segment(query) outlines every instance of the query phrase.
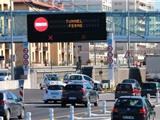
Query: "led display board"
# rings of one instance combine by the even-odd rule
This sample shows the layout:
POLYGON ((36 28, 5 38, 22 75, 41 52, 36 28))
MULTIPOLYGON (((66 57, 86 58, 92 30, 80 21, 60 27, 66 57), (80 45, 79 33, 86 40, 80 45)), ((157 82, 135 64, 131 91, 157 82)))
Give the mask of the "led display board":
POLYGON ((106 14, 104 13, 56 13, 52 14, 31 14, 27 15, 27 30, 28 42, 74 42, 102 40, 106 40, 106 14))

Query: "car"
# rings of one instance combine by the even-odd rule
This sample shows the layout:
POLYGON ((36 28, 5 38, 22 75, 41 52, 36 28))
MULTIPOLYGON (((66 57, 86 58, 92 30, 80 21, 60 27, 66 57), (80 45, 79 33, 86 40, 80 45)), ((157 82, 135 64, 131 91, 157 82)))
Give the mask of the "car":
POLYGON ((160 92, 160 83, 158 82, 146 82, 142 84, 142 96, 147 96, 147 94, 149 94, 153 96, 156 96, 156 93, 159 92, 160 92))
POLYGON ((52 101, 56 103, 57 101, 61 101, 62 97, 62 92, 65 85, 65 84, 61 82, 61 83, 53 85, 49 85, 45 91, 44 92, 43 99, 44 103, 47 103, 52 101))
POLYGON ((11 72, 7 69, 0 69, 0 81, 11 80, 11 72))
POLYGON ((40 89, 46 88, 47 86, 57 84, 58 81, 61 81, 59 76, 57 75, 59 74, 53 73, 48 73, 50 74, 45 74, 41 83, 40 84, 40 89))
POLYGON ((98 91, 98 93, 102 93, 103 91, 102 85, 100 81, 94 81, 94 90, 98 91))
POLYGON ((141 87, 139 83, 136 79, 125 79, 121 82, 124 83, 133 83, 137 86, 135 87, 139 87, 141 90, 141 87))
POLYGON ((62 99, 61 106, 64 107, 67 105, 65 104, 69 104, 76 105, 77 103, 80 104, 84 104, 86 108, 88 103, 89 102, 94 104, 94 106, 98 106, 99 96, 97 91, 93 89, 93 86, 88 82, 84 82, 77 80, 79 81, 75 81, 66 85, 63 90, 62 99))
POLYGON ((77 80, 84 81, 82 82, 89 81, 90 83, 90 84, 94 85, 94 80, 88 76, 84 74, 82 74, 73 73, 69 75, 68 83, 73 82, 77 80))
POLYGON ((23 101, 22 103, 22 99, 12 92, 7 90, 1 90, 0 93, 0 116, 3 116, 4 118, 4 120, 10 120, 12 118, 17 118, 18 116, 18 119, 23 119, 25 115, 25 111, 23 101))
POLYGON ((141 95, 141 89, 140 88, 135 85, 137 84, 131 83, 120 83, 116 86, 115 95, 115 99, 116 99, 121 96, 132 96, 130 95, 134 96, 141 95))
POLYGON ((72 74, 70 73, 66 73, 63 78, 63 82, 66 83, 70 82, 69 81, 69 76, 72 74))
POLYGON ((115 103, 111 113, 111 120, 154 120, 155 118, 156 113, 154 109, 154 105, 151 105, 151 104, 147 98, 146 97, 138 96, 122 96, 118 98, 115 103))

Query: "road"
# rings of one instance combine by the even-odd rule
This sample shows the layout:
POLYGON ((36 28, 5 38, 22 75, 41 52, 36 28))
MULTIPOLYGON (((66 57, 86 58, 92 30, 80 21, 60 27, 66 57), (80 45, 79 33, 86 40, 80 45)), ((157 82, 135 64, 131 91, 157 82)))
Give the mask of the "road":
MULTIPOLYGON (((48 120, 49 116, 49 108, 53 108, 54 110, 55 116, 55 120, 69 120, 70 108, 68 104, 67 107, 61 107, 61 104, 44 104, 42 100, 43 91, 41 90, 24 90, 24 100, 26 112, 31 112, 33 120, 48 120)), ((98 107, 94 107, 92 104, 92 111, 93 115, 98 115, 102 114, 103 102, 105 99, 107 102, 107 112, 110 112, 112 109, 114 102, 114 94, 112 93, 108 93, 106 94, 102 94, 100 95, 100 99, 99 106, 98 107)), ((81 119, 85 120, 86 116, 87 116, 86 114, 87 108, 86 108, 82 105, 76 105, 75 110, 75 115, 77 119, 81 119)), ((160 114, 157 113, 160 113, 160 108, 159 110, 160 105, 156 105, 156 109, 155 107, 156 113, 156 119, 154 120, 160 120, 157 118, 160 118, 160 114)), ((107 113, 105 118, 107 118, 104 120, 109 120, 110 118, 110 113, 107 113)), ((156 104, 154 101, 155 101, 155 98, 152 98, 151 101, 152 101, 156 104)), ((18 90, 14 91, 14 92, 18 93, 18 90)), ((93 119, 88 119, 91 120, 95 120, 93 119)))

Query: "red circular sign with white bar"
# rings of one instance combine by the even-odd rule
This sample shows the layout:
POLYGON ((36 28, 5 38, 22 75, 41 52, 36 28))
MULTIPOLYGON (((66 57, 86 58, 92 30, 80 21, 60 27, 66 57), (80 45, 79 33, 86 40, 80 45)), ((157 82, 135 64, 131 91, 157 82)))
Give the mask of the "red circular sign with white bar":
POLYGON ((43 32, 47 30, 48 26, 48 20, 45 18, 43 17, 39 17, 35 19, 34 24, 34 29, 35 27, 36 31, 41 32, 43 32))

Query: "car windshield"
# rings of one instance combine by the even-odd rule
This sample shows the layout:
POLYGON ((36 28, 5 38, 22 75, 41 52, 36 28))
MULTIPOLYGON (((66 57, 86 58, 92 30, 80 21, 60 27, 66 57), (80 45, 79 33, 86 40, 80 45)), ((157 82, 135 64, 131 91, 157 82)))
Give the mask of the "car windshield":
POLYGON ((67 90, 76 90, 76 91, 81 89, 83 86, 81 85, 66 85, 64 89, 67 90))
POLYGON ((115 106, 126 107, 142 107, 143 106, 142 101, 143 100, 139 99, 134 98, 136 99, 130 98, 120 98, 116 101, 115 106))
POLYGON ((61 85, 55 85, 53 86, 48 86, 48 90, 62 90, 63 88, 63 86, 61 85))
POLYGON ((69 79, 70 80, 82 80, 82 76, 78 75, 71 75, 69 79))
POLYGON ((116 89, 118 91, 127 91, 125 90, 130 91, 132 90, 132 86, 129 84, 119 84, 116 89))

